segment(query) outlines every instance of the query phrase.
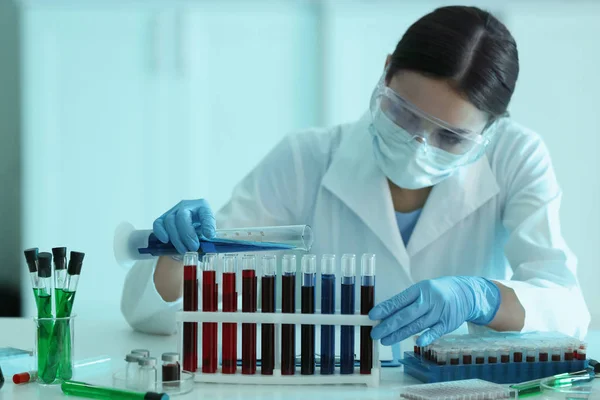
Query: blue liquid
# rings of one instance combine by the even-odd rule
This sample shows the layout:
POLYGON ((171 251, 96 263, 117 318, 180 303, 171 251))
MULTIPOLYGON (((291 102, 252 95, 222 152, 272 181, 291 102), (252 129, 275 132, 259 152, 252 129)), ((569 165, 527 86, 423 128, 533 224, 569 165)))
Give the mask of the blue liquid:
MULTIPOLYGON (((354 354, 355 332, 355 326, 341 326, 340 374, 354 374, 354 354)), ((342 278, 341 293, 341 314, 354 314, 355 308, 355 289, 354 278, 342 278), (352 283, 344 284, 344 279, 351 279, 352 283)))
MULTIPOLYGON (((256 242, 226 239, 216 239, 209 239, 211 240, 201 239, 200 244, 199 254, 212 253, 232 253, 258 251, 268 251, 288 249, 293 249, 294 246, 285 244, 265 242, 256 242)), ((161 256, 178 255, 179 253, 171 242, 165 243, 160 242, 153 232, 148 236, 148 247, 138 249, 139 254, 149 254, 156 257, 161 256)))
MULTIPOLYGON (((335 326, 329 325, 323 325, 321 328, 321 374, 324 375, 333 374, 335 366, 335 326)), ((322 274, 321 292, 322 296, 321 305, 321 314, 335 314, 335 275, 331 274, 322 274)))

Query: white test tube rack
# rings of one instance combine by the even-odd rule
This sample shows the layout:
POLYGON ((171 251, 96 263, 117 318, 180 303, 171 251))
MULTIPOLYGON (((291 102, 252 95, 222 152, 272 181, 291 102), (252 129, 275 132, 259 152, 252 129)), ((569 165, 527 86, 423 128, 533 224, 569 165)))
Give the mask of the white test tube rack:
MULTIPOLYGON (((375 326, 380 322, 371 320, 365 315, 321 314, 283 313, 279 311, 275 313, 262 313, 224 312, 180 311, 175 314, 178 323, 189 322, 274 324, 275 328, 274 356, 275 360, 273 375, 262 375, 258 366, 255 374, 250 375, 241 373, 241 369, 239 366, 235 374, 222 374, 220 366, 216 373, 202 373, 200 364, 194 378, 195 382, 208 383, 279 385, 316 385, 339 384, 364 384, 370 387, 379 387, 381 367, 379 359, 379 340, 373 340, 372 359, 373 360, 371 374, 360 374, 360 367, 355 367, 353 374, 340 374, 337 368, 333 374, 321 375, 319 369, 315 368, 315 375, 301 375, 298 367, 293 375, 281 375, 281 324, 307 325, 362 326, 375 326)), ((201 350, 202 346, 198 345, 198 360, 202 359, 201 350)), ((360 341, 360 332, 355 332, 355 341, 360 341)), ((179 347, 181 349, 182 333, 180 330, 179 335, 179 347)), ((296 334, 296 341, 300 340, 300 336, 296 334)), ((261 337, 257 335, 257 343, 261 337)), ((202 332, 199 326, 198 333, 202 332)), ((257 358, 261 357, 257 353, 257 358)))

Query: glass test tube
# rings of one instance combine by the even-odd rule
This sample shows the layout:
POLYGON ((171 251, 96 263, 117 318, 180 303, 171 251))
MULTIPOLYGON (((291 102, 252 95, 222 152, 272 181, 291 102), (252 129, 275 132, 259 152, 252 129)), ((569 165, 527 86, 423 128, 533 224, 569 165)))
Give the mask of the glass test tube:
POLYGON ((484 364, 485 362, 485 355, 484 351, 480 350, 476 350, 474 354, 475 360, 475 364, 484 364))
MULTIPOLYGON (((363 254, 361 260, 361 315, 367 315, 374 306, 375 265, 375 254, 363 254)), ((371 370, 373 365, 373 346, 371 336, 372 326, 361 326, 360 331, 361 340, 360 347, 360 374, 371 374, 371 370)))
MULTIPOLYGON (((353 315, 355 312, 355 286, 356 264, 356 258, 354 254, 343 254, 341 261, 341 314, 353 315)), ((354 356, 355 326, 341 326, 340 363, 340 374, 354 374, 354 356)))
MULTIPOLYGON (((202 289, 202 312, 218 312, 218 285, 216 279, 218 258, 216 254, 207 254, 203 256, 202 289)), ((218 344, 218 323, 210 322, 202 322, 202 373, 216 373, 218 366, 218 344)))
MULTIPOLYGON (((242 313, 255 313, 257 310, 257 288, 256 265, 256 255, 244 255, 242 258, 242 313)), ((249 374, 251 375, 256 373, 256 323, 242 323, 242 374, 249 374)))
MULTIPOLYGON (((237 258, 235 254, 226 254, 223 258, 222 288, 223 292, 223 312, 237 312, 236 274, 237 268, 237 258)), ((227 374, 234 374, 237 369, 237 323, 223 323, 222 328, 222 373, 227 374)))
MULTIPOLYGON (((321 260, 321 314, 335 314, 335 267, 336 257, 332 254, 324 254, 321 260)), ((335 367, 335 325, 321 325, 321 364, 320 373, 323 375, 333 374, 335 367)))
POLYGON ((565 347, 564 356, 564 361, 573 361, 574 356, 573 352, 574 354, 573 346, 571 345, 567 345, 569 346, 565 347))
MULTIPOLYGON (((275 296, 276 260, 276 255, 264 255, 262 259, 261 297, 262 313, 274 313, 276 301, 275 296)), ((261 345, 261 375, 273 375, 274 364, 275 360, 274 355, 274 351, 275 335, 274 324, 261 324, 261 331, 262 338, 261 345)))
MULTIPOLYGON (((315 310, 315 289, 316 267, 316 255, 308 254, 303 256, 301 261, 302 273, 301 302, 301 310, 302 314, 314 314, 315 310)), ((315 371, 315 325, 301 324, 301 375, 313 375, 315 371)))
POLYGON ((542 362, 547 362, 549 357, 549 352, 547 348, 541 348, 539 354, 539 361, 542 362))
MULTIPOLYGON (((197 273, 198 253, 194 252, 185 253, 183 262, 184 266, 183 295, 183 311, 198 311, 198 286, 197 273)), ((198 338, 198 322, 183 322, 183 367, 185 371, 196 372, 198 363, 198 350, 197 346, 198 338)))
MULTIPOLYGON (((296 265, 296 259, 295 255, 291 255, 285 254, 282 260, 282 313, 295 313, 295 287, 296 265)), ((295 371, 295 324, 282 324, 281 345, 281 371, 282 375, 294 375, 295 371)))
POLYGON ((553 362, 557 362, 561 361, 561 349, 559 348, 553 348, 552 351, 551 361, 553 362))

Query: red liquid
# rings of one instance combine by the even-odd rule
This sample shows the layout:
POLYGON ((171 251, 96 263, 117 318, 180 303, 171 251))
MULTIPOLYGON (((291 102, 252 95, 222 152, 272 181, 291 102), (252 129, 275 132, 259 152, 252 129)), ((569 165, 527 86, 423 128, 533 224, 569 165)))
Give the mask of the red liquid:
MULTIPOLYGON (((191 372, 196 372, 198 364, 198 323, 194 322, 183 322, 183 370, 191 372)), ((197 278, 196 265, 184 266, 183 302, 183 311, 198 311, 198 283, 197 278)))
MULTIPOLYGON (((371 337, 372 326, 361 326, 360 329, 360 374, 371 374, 371 371, 373 363, 373 345, 371 337)), ((361 315, 368 315, 369 311, 374 307, 374 286, 361 286, 361 315)))
POLYGON ((573 353, 571 352, 565 352, 564 357, 565 361, 572 361, 573 359, 573 353))
POLYGON ((451 358, 450 361, 450 365, 458 365, 459 363, 459 358, 451 358))
POLYGON ((501 359, 500 357, 501 363, 509 363, 510 361, 510 356, 508 355, 501 355, 501 359))
POLYGON ((414 352, 416 355, 420 355, 420 347, 415 345, 414 348, 414 352))
POLYGON ((535 362, 535 356, 527 356, 526 358, 526 362, 535 362))
POLYGON ((438 360, 437 365, 446 365, 446 361, 439 361, 438 360))
MULTIPOLYGON (((281 353, 281 371, 282 375, 295 375, 295 325, 291 324, 282 324, 281 353)), ((295 275, 282 275, 282 313, 295 313, 295 275)))
POLYGON ((165 382, 174 381, 178 381, 181 379, 180 376, 180 367, 179 363, 171 363, 169 364, 164 364, 162 367, 162 381, 165 382))
POLYGON ((586 360, 586 353, 578 353, 577 359, 581 361, 586 360))
MULTIPOLYGON (((218 327, 217 323, 205 323, 202 323, 202 373, 215 373, 218 366, 217 356, 218 347, 217 343, 218 327)), ((203 271, 202 290, 202 310, 205 312, 216 312, 218 309, 218 291, 216 281, 216 271, 203 271)))
MULTIPOLYGON (((272 375, 274 367, 274 345, 275 339, 274 324, 262 324, 261 329, 262 339, 261 346, 262 350, 261 359, 261 375, 272 375)), ((262 276, 262 313, 275 313, 275 276, 262 276)))
POLYGON ((472 364, 472 356, 470 355, 463 355, 463 364, 472 364))
POLYGON ((547 362, 548 360, 548 353, 542 353, 542 351, 539 355, 539 361, 542 362, 547 362))
POLYGON ((484 357, 476 357, 475 362, 477 364, 484 364, 484 357))
MULTIPOLYGON (((237 367, 237 323, 223 323, 222 330, 222 372, 225 374, 235 374, 237 367)), ((229 272, 222 275, 223 297, 223 312, 237 312, 236 274, 233 272, 229 272)))
MULTIPOLYGON (((256 374, 256 324, 250 323, 242 323, 242 374, 256 374)), ((255 313, 257 309, 257 279, 254 270, 242 270, 242 312, 247 313, 255 313)))
POLYGON ((558 354, 553 354, 551 359, 553 362, 557 362, 561 361, 561 356, 558 354))
POLYGON ((497 357, 490 357, 492 356, 488 357, 488 363, 490 364, 494 364, 498 362, 498 361, 497 357))
POLYGON ((514 354, 513 361, 516 362, 522 362, 523 360, 522 353, 520 352, 515 352, 514 354))

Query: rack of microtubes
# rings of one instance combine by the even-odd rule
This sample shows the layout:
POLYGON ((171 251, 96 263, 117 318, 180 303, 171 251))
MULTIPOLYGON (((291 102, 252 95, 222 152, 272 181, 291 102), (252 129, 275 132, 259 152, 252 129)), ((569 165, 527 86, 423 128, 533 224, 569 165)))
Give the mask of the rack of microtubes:
POLYGON ((426 383, 441 382, 468 379, 479 379, 500 384, 521 382, 550 376, 562 373, 579 371, 587 368, 587 344, 575 338, 554 332, 521 334, 493 332, 487 332, 483 334, 451 335, 443 337, 427 347, 415 347, 413 352, 405 352, 403 360, 404 372, 426 383))
MULTIPOLYGON (((301 314, 299 309, 296 314, 276 313, 209 312, 189 312, 181 311, 176 313, 176 319, 180 326, 186 323, 247 324, 273 324, 275 333, 273 346, 274 356, 274 367, 270 375, 263 374, 259 366, 255 372, 250 374, 243 374, 240 368, 234 368, 227 373, 223 373, 223 363, 212 373, 202 373, 203 365, 198 365, 195 374, 195 381, 205 383, 295 385, 357 384, 363 384, 373 388, 379 386, 381 369, 379 357, 377 340, 369 340, 372 347, 372 365, 370 369, 365 371, 364 367, 355 367, 352 373, 341 374, 339 369, 335 370, 333 374, 322 375, 316 367, 311 375, 302 374, 301 368, 296 367, 296 360, 293 361, 293 372, 286 375, 282 374, 281 358, 282 336, 282 326, 289 325, 316 326, 322 325, 331 326, 374 327, 378 322, 372 321, 365 315, 319 314, 301 314)), ((199 350, 198 360, 203 360, 203 356, 199 350)), ((207 349, 200 344, 199 348, 207 349)))

